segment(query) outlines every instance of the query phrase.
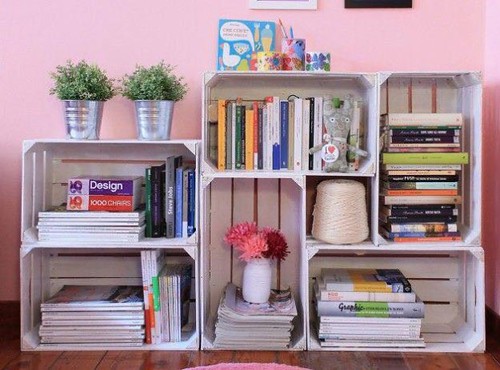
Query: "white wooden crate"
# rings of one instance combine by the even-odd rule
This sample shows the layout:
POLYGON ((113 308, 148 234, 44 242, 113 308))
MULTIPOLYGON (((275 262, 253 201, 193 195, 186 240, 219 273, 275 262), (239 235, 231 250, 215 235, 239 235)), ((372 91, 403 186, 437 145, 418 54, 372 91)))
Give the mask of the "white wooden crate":
MULTIPOLYGON (((469 153, 469 164, 464 166, 461 172, 460 185, 460 192, 463 199, 459 214, 459 220, 463 241, 454 243, 446 243, 447 245, 476 246, 481 246, 481 161, 482 149, 481 145, 482 125, 482 80, 480 72, 388 72, 380 73, 380 114, 389 113, 462 113, 464 118, 464 125, 462 130, 463 150, 469 153)), ((379 244, 395 244, 387 241, 379 235, 379 244)))
MULTIPOLYGON (((129 175, 144 176, 146 167, 156 164, 164 163, 167 157, 173 155, 182 155, 184 160, 193 163, 198 170, 198 158, 199 140, 176 141, 99 140, 93 141, 53 140, 26 140, 23 146, 21 240, 25 243, 33 243, 38 242, 36 227, 38 220, 38 212, 46 210, 53 206, 66 202, 67 192, 67 179, 73 176, 86 175, 129 175)), ((197 232, 188 239, 184 238, 184 244, 195 244, 197 239, 197 232)), ((172 240, 162 238, 163 243, 172 244, 172 240)), ((149 240, 145 242, 158 244, 159 240, 149 240)), ((175 240, 174 244, 179 244, 179 240, 175 240)), ((195 197, 198 201, 198 190, 195 197)), ((83 244, 89 244, 82 240, 83 244)))
MULTIPOLYGON (((123 347, 117 348, 100 346, 96 348, 89 345, 71 345, 45 346, 41 344, 38 331, 41 321, 40 304, 49 298, 65 285, 119 285, 142 286, 142 279, 140 249, 102 248, 35 248, 31 245, 23 245, 21 251, 21 350, 25 351, 62 350, 123 350, 123 347)), ((127 347, 126 350, 199 350, 199 289, 197 248, 194 246, 180 247, 164 249, 167 262, 189 262, 193 265, 193 269, 189 323, 190 330, 183 334, 183 341, 174 343, 164 343, 153 345, 144 345, 140 347, 127 347)))
POLYGON ((343 249, 322 245, 313 245, 309 250, 309 259, 304 261, 304 268, 307 272, 307 277, 304 281, 308 295, 307 313, 311 323, 307 326, 308 340, 308 349, 326 351, 336 350, 387 351, 387 348, 329 348, 320 346, 313 324, 311 301, 313 278, 321 275, 321 268, 329 267, 338 268, 399 268, 409 280, 418 296, 425 302, 425 316, 422 327, 422 333, 426 344, 426 348, 391 348, 390 351, 463 352, 483 352, 485 348, 484 254, 482 247, 447 247, 449 248, 407 246, 404 250, 396 250, 391 246, 370 247, 366 246, 353 246, 350 250, 346 245, 343 249))
POLYGON ((240 287, 244 263, 238 259, 238 253, 224 244, 223 238, 229 226, 245 221, 256 221, 259 227, 275 227, 281 229, 287 240, 290 252, 286 260, 282 262, 278 272, 277 266, 273 266, 273 287, 277 288, 277 280, 279 275, 281 289, 290 286, 296 302, 299 314, 292 335, 290 349, 300 350, 305 349, 305 319, 303 307, 305 293, 301 287, 301 265, 303 249, 304 221, 302 206, 302 193, 303 179, 299 177, 297 182, 292 179, 261 178, 257 179, 249 178, 206 178, 202 176, 201 219, 202 228, 201 239, 201 310, 202 349, 214 349, 214 327, 218 305, 226 284, 232 282, 240 287))
MULTIPOLYGON (((246 73, 234 72, 209 72, 205 73, 203 82, 202 97, 203 114, 202 119, 202 135, 203 151, 202 170, 205 174, 217 171, 217 165, 209 159, 210 138, 209 131, 209 106, 217 103, 218 99, 233 99, 240 98, 247 101, 262 100, 267 96, 278 96, 282 99, 286 99, 291 95, 304 97, 329 95, 343 99, 348 93, 357 100, 362 99, 362 114, 365 133, 364 137, 365 143, 364 149, 368 151, 370 156, 361 160, 360 169, 353 175, 362 176, 374 176, 377 158, 378 118, 378 92, 377 75, 373 73, 326 73, 290 72, 258 72, 246 73)), ((297 172, 282 170, 278 171, 286 176, 297 175, 297 172)))

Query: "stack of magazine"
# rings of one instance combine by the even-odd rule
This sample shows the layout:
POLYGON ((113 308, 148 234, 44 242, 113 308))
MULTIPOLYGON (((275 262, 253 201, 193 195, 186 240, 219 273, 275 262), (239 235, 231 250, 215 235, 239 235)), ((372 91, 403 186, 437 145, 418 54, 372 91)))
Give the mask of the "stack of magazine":
POLYGON ((39 221, 37 226, 39 241, 61 242, 74 241, 105 242, 137 242, 144 237, 145 223, 145 213, 143 208, 132 212, 85 211, 78 212, 70 211, 66 211, 66 207, 64 204, 47 211, 39 212, 39 221))
POLYGON ((42 322, 39 331, 41 343, 48 346, 55 345, 102 346, 141 346, 144 341, 144 317, 142 288, 129 286, 79 286, 67 285, 45 302, 41 304, 42 322))
POLYGON ((318 317, 316 323, 319 342, 322 347, 424 347, 425 343, 421 337, 421 326, 424 315, 424 304, 413 291, 410 283, 399 269, 343 269, 323 268, 321 276, 316 278, 314 289, 314 304, 318 317))
POLYGON ((216 338, 214 344, 215 348, 238 349, 265 349, 274 350, 285 349, 289 347, 293 326, 292 321, 298 315, 294 299, 289 290, 282 292, 273 291, 268 302, 261 304, 254 304, 244 301, 241 290, 230 282, 226 287, 218 309, 218 316, 215 329, 216 338))

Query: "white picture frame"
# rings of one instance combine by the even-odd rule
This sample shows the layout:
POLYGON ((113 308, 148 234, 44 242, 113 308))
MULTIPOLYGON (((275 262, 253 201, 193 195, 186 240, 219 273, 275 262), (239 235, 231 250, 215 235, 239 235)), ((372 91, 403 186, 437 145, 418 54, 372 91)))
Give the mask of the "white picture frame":
POLYGON ((317 10, 317 0, 249 0, 249 5, 250 9, 277 9, 300 10, 317 10))

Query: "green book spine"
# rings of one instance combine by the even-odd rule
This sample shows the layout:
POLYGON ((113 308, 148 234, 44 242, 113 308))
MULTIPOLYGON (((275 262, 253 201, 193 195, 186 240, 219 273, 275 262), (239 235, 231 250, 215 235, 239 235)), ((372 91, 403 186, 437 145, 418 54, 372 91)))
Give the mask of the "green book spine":
POLYGON ((145 171, 145 222, 146 226, 145 231, 145 237, 152 237, 153 233, 152 226, 151 200, 151 169, 149 166, 145 171))
POLYGON ((152 277, 153 297, 153 303, 154 311, 159 311, 160 309, 160 292, 158 276, 154 276, 155 277, 152 277))
POLYGON ((242 167, 242 137, 241 133, 242 125, 242 109, 241 105, 236 105, 235 132, 235 168, 237 169, 241 169, 242 167))
POLYGON ((457 152, 455 153, 382 153, 382 160, 383 164, 468 164, 469 159, 467 152, 457 152))

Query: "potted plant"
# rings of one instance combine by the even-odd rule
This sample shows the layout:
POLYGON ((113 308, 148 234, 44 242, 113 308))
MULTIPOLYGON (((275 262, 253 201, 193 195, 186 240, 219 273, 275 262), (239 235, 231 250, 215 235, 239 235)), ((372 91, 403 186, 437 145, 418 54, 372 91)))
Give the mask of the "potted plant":
POLYGON ((272 275, 271 264, 272 259, 276 259, 278 266, 278 271, 280 262, 285 259, 289 252, 286 240, 280 230, 268 227, 259 229, 255 222, 243 222, 229 228, 225 235, 224 240, 226 244, 234 247, 241 253, 239 258, 247 263, 243 272, 242 293, 245 300, 251 303, 263 303, 268 301, 271 291, 271 279, 272 275))
POLYGON ((122 81, 122 95, 135 102, 137 129, 138 139, 149 140, 166 140, 170 139, 171 126, 173 114, 174 103, 182 99, 188 91, 187 85, 183 81, 183 77, 178 77, 173 73, 174 67, 161 61, 159 64, 148 67, 137 66, 134 72, 130 75, 125 75, 122 81))
POLYGON ((113 80, 108 77, 104 71, 94 64, 88 64, 84 59, 76 64, 69 60, 66 64, 57 66, 55 72, 50 74, 55 83, 54 87, 50 89, 50 94, 55 95, 62 100, 64 109, 64 115, 67 131, 67 137, 73 139, 99 139, 100 130, 102 118, 104 102, 112 98, 116 93, 113 80))

